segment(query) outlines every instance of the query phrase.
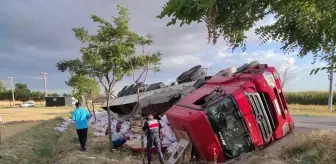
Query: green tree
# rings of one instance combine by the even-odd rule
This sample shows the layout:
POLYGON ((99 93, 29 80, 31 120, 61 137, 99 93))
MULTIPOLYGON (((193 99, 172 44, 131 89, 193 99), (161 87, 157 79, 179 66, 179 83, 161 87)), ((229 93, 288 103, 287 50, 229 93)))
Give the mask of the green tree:
POLYGON ((164 6, 158 18, 168 17, 172 17, 167 26, 175 24, 178 20, 182 21, 180 25, 187 24, 194 22, 205 22, 208 29, 208 39, 214 44, 216 44, 218 37, 222 36, 230 45, 233 49, 240 47, 245 50, 245 41, 246 39, 245 32, 251 30, 255 23, 263 19, 267 16, 274 16, 275 20, 275 24, 262 26, 254 30, 258 34, 263 44, 272 39, 282 43, 281 49, 287 52, 291 52, 295 50, 299 50, 299 56, 302 57, 311 52, 317 58, 324 60, 335 60, 335 57, 329 56, 335 52, 336 26, 334 19, 336 15, 336 1, 332 0, 312 0, 308 1, 298 0, 256 0, 252 1, 248 0, 199 0, 195 1, 185 0, 169 0, 164 6))
POLYGON ((21 101, 28 101, 30 98, 30 92, 31 92, 28 88, 27 84, 20 83, 16 83, 15 85, 14 96, 15 94, 15 99, 21 101))
POLYGON ((81 102, 82 100, 82 95, 88 98, 95 98, 99 95, 100 89, 98 82, 93 78, 89 77, 85 75, 74 75, 69 78, 69 80, 65 82, 68 86, 72 87, 72 94, 77 100, 81 102))
POLYGON ((55 97, 59 97, 60 95, 57 93, 53 93, 48 95, 55 97))
MULTIPOLYGON (((131 75, 132 71, 137 68, 143 63, 141 59, 146 58, 135 55, 136 51, 136 46, 144 43, 149 46, 152 42, 152 39, 150 35, 143 37, 131 31, 129 27, 129 12, 127 8, 118 5, 117 8, 119 15, 113 18, 113 22, 111 23, 96 15, 92 15, 91 18, 94 22, 99 24, 97 33, 93 35, 89 34, 87 30, 83 27, 73 29, 74 32, 77 39, 81 41, 86 46, 79 49, 82 54, 81 59, 68 60, 64 60, 58 63, 57 64, 57 69, 63 72, 68 70, 71 75, 85 75, 97 79, 104 89, 106 96, 108 119, 109 126, 111 123, 109 105, 110 96, 115 85, 119 81, 126 75, 131 75)), ((160 63, 161 53, 157 52, 146 56, 149 63, 157 68, 160 63)), ((112 151, 113 146, 111 133, 109 134, 110 150, 112 151)))
POLYGON ((67 93, 63 93, 63 94, 64 97, 69 96, 73 96, 71 94, 67 93))
POLYGON ((70 77, 70 79, 65 83, 69 86, 73 88, 72 93, 72 94, 78 101, 82 102, 82 96, 86 97, 85 98, 85 103, 88 109, 90 110, 90 105, 92 105, 92 107, 95 119, 96 121, 96 117, 93 102, 92 100, 98 97, 100 92, 100 87, 97 81, 93 78, 89 77, 85 75, 74 75, 70 77), (91 102, 90 104, 88 100, 88 98, 91 102))
POLYGON ((3 100, 7 100, 11 102, 12 102, 12 91, 11 90, 7 90, 3 92, 0 94, 0 99, 3 100))
POLYGON ((43 92, 40 97, 40 101, 45 101, 45 93, 43 92))
POLYGON ((38 102, 42 101, 41 100, 41 96, 44 94, 42 92, 38 91, 32 91, 30 95, 30 98, 35 101, 38 102))
POLYGON ((0 92, 4 92, 6 89, 5 90, 5 85, 3 81, 0 81, 0 92))

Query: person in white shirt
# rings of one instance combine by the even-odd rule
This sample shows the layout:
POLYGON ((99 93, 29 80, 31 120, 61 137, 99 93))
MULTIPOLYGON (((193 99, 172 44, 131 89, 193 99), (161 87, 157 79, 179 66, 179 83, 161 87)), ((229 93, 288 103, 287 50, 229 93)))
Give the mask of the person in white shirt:
POLYGON ((107 134, 112 133, 112 140, 114 148, 115 149, 116 149, 124 145, 129 138, 125 136, 120 133, 121 125, 121 123, 118 123, 116 129, 116 131, 112 131, 111 133, 111 126, 108 126, 105 132, 105 135, 109 135, 107 134))

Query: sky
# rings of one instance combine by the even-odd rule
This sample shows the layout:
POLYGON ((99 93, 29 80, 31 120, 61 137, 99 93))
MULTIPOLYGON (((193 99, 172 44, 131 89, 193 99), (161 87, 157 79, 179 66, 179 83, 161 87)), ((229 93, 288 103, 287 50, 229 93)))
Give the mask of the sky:
MULTIPOLYGON (((309 75, 311 69, 323 66, 324 63, 311 64, 313 60, 312 54, 302 58, 298 58, 296 53, 286 54, 280 50, 281 44, 274 41, 261 45, 253 30, 246 32, 247 37, 247 48, 245 52, 238 50, 232 52, 221 37, 216 45, 208 44, 207 39, 207 30, 204 23, 194 24, 187 26, 166 26, 169 18, 160 19, 156 18, 166 1, 158 0, 137 1, 131 0, 74 0, 70 1, 64 0, 51 1, 41 0, 0 0, 0 80, 4 80, 7 86, 11 86, 7 76, 14 76, 13 82, 26 83, 30 89, 43 91, 44 84, 40 72, 48 72, 48 92, 71 93, 71 89, 64 84, 69 75, 56 70, 56 63, 62 60, 73 59, 81 56, 79 49, 81 45, 70 29, 77 27, 84 27, 91 32, 96 32, 97 26, 90 18, 90 14, 95 14, 110 21, 117 14, 116 5, 126 6, 130 11, 130 28, 139 35, 154 34, 154 44, 146 48, 147 52, 159 51, 163 54, 161 64, 161 72, 148 74, 147 83, 163 82, 168 83, 172 82, 183 72, 196 65, 212 68, 207 72, 211 75, 221 70, 233 66, 238 67, 243 64, 254 60, 274 66, 280 74, 288 67, 294 70, 293 77, 285 86, 284 91, 327 91, 329 84, 327 74, 322 72, 317 75, 309 75)), ((132 78, 126 77, 114 87, 116 91, 120 90, 124 85, 132 83, 132 78)), ((256 24, 256 27, 274 23, 273 17, 268 17, 256 24)))

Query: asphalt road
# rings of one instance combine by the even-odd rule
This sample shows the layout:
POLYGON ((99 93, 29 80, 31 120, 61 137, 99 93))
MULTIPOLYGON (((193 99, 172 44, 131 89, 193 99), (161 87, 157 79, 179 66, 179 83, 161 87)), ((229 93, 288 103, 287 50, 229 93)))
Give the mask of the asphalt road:
POLYGON ((316 129, 323 129, 336 130, 336 117, 319 117, 301 116, 295 116, 293 117, 295 122, 295 127, 303 128, 316 129))

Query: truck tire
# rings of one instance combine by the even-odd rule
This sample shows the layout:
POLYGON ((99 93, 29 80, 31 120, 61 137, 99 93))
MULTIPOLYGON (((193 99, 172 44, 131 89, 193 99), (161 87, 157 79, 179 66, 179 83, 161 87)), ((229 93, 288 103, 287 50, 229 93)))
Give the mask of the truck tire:
POLYGON ((146 88, 147 85, 142 82, 141 81, 138 85, 139 88, 139 92, 143 92, 146 88))
POLYGON ((129 95, 137 93, 137 86, 134 84, 132 84, 128 91, 128 95, 129 95))
POLYGON ((260 64, 259 63, 258 61, 253 61, 248 64, 246 63, 242 65, 242 66, 238 68, 236 73, 235 74, 243 72, 260 64))
POLYGON ((165 87, 165 84, 163 82, 160 82, 156 83, 150 84, 146 90, 147 91, 153 90, 165 87))
POLYGON ((124 93, 128 86, 127 85, 125 86, 124 87, 118 94, 117 97, 122 97, 124 93))
POLYGON ((131 91, 134 86, 134 84, 131 85, 126 88, 128 89, 125 89, 123 96, 126 96, 131 94, 131 91))
POLYGON ((177 79, 178 80, 176 80, 178 84, 180 84, 188 82, 197 80, 201 79, 204 80, 206 75, 205 76, 205 71, 203 69, 201 65, 196 65, 198 66, 193 67, 187 71, 183 72, 177 79))

